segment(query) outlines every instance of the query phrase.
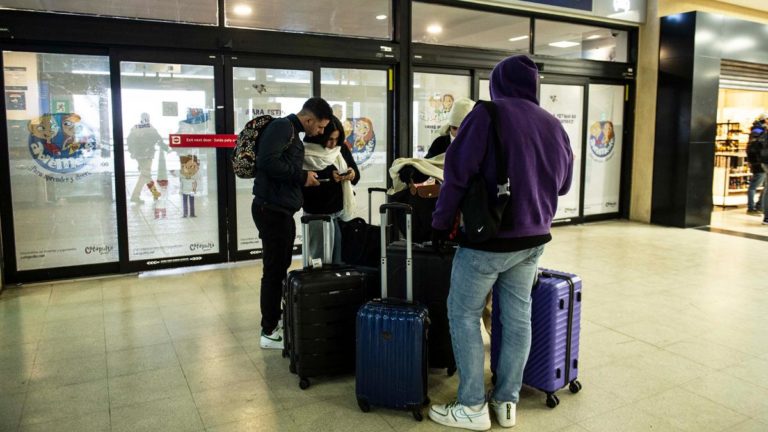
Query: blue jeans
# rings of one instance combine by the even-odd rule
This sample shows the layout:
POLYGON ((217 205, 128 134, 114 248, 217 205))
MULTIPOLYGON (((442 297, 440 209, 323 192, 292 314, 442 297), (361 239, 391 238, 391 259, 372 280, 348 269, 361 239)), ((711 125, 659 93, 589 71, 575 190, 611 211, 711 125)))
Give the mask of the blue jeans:
POLYGON ((489 252, 460 247, 454 257, 451 279, 451 287, 448 299, 448 311, 453 348, 460 377, 458 401, 466 407, 485 403, 484 372, 484 347, 481 334, 480 323, 487 296, 493 287, 499 290, 499 306, 503 331, 496 386, 493 397, 499 401, 518 402, 523 372, 530 348, 531 338, 531 291, 537 271, 538 261, 544 249, 544 245, 525 250, 506 253, 489 252))
POLYGON ((765 172, 761 172, 759 173, 753 173, 749 183, 747 198, 748 196, 748 210, 758 210, 762 209, 762 192, 756 204, 754 199, 757 187, 758 187, 764 184, 765 176, 765 172))
MULTIPOLYGON (((323 226, 324 222, 318 221, 310 221, 308 231, 309 238, 308 251, 310 258, 321 258, 325 264, 323 254, 324 245, 323 230, 323 226)), ((332 220, 330 236, 332 256, 331 255, 332 263, 341 263, 341 231, 338 221, 343 211, 330 215, 332 220)), ((304 212, 304 215, 311 215, 308 213, 304 212)), ((306 239, 304 241, 306 245, 306 239)))

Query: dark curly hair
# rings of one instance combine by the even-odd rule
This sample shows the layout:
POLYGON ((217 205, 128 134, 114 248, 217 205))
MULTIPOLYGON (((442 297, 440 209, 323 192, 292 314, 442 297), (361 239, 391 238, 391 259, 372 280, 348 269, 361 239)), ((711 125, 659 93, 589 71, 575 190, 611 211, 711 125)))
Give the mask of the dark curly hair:
POLYGON ((340 146, 344 145, 345 141, 345 136, 343 126, 340 120, 336 116, 331 116, 330 121, 324 129, 323 133, 319 135, 310 137, 305 137, 304 141, 308 143, 313 143, 321 145, 324 147, 326 143, 330 138, 331 134, 335 131, 339 131, 339 136, 337 140, 336 146, 340 146))

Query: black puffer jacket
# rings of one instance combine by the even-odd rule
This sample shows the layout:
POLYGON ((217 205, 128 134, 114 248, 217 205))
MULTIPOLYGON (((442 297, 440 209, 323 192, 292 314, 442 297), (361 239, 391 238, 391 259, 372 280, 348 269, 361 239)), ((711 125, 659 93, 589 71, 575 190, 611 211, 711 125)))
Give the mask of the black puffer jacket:
POLYGON ((283 210, 288 213, 294 213, 302 207, 303 202, 302 187, 306 181, 306 172, 302 168, 304 156, 304 146, 298 134, 304 130, 297 116, 292 114, 286 117, 274 120, 268 125, 259 141, 257 164, 257 172, 254 182, 253 192, 255 203, 283 210))

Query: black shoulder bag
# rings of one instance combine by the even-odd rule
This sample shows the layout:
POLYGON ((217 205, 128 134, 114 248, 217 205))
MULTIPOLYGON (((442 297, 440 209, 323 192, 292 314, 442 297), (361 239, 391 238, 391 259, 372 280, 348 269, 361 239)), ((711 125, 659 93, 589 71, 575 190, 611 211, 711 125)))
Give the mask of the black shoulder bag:
MULTIPOLYGON (((499 127, 497 107, 493 102, 478 101, 489 112, 493 131, 492 141, 495 149, 497 194, 493 197, 489 196, 484 176, 482 172, 476 174, 470 181, 468 189, 461 202, 460 208, 463 220, 465 239, 471 243, 480 243, 495 237, 499 230, 504 212, 510 197, 510 191, 506 165, 506 148, 502 145, 499 127)), ((487 149, 483 159, 488 157, 487 149)))

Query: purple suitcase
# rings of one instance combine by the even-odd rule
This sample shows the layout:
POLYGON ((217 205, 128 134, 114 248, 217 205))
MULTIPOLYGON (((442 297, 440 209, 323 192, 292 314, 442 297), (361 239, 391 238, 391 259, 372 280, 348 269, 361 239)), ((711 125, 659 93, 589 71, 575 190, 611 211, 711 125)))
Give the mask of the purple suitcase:
MULTIPOLYGON (((540 269, 538 280, 532 291, 532 338, 530 352, 523 375, 523 383, 531 387, 541 390, 547 394, 547 406, 553 408, 560 404, 555 392, 567 386, 572 393, 576 393, 582 388, 578 380, 578 360, 580 325, 582 281, 578 276, 552 270, 540 269)), ((497 330, 502 328, 499 311, 497 294, 494 290, 493 303, 491 345, 491 371, 495 374, 501 340, 501 332, 497 330)))

